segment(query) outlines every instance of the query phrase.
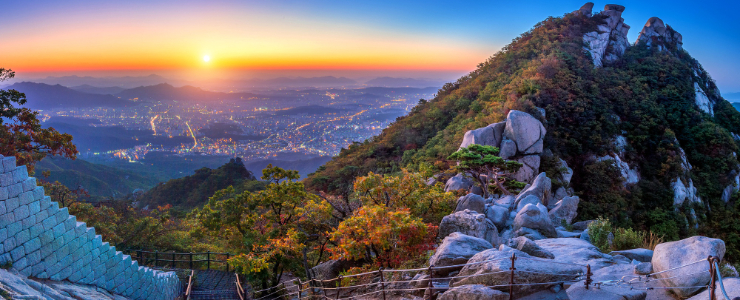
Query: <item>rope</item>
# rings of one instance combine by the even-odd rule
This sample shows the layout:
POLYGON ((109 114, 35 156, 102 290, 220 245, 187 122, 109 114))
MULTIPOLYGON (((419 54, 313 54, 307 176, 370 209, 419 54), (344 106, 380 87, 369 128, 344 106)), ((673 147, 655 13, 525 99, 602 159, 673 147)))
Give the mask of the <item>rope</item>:
POLYGON ((725 288, 723 284, 723 279, 719 270, 721 270, 720 269, 716 261, 714 261, 714 265, 718 280, 719 280, 720 288, 721 291, 726 300, 730 300, 730 298, 726 292, 725 288))

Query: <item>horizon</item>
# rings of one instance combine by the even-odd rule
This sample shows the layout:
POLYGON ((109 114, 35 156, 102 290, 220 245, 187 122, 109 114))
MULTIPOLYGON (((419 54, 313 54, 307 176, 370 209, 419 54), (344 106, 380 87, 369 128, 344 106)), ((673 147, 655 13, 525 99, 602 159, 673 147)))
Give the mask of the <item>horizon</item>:
MULTIPOLYGON (((206 4, 193 1, 134 1, 123 4, 76 1, 62 4, 49 1, 34 3, 8 3, 7 11, 14 12, 0 32, 13 42, 0 44, 0 50, 5 56, 4 66, 17 72, 17 82, 55 76, 145 76, 151 74, 188 82, 325 76, 346 77, 356 80, 382 77, 423 78, 452 81, 470 72, 512 40, 549 16, 561 16, 579 8, 585 1, 540 2, 536 4, 479 1, 449 9, 449 5, 441 2, 416 2, 330 3, 324 0, 305 3, 297 1, 247 2, 217 1, 206 4)), ((631 1, 617 1, 626 7, 624 21, 630 25, 629 40, 633 43, 649 16, 658 16, 683 35, 685 49, 700 61, 717 82, 723 93, 740 92, 740 83, 733 74, 740 68, 740 60, 731 50, 740 47, 740 35, 731 28, 731 12, 740 4, 726 3, 721 11, 690 1, 669 5, 631 1)), ((594 11, 600 11, 607 2, 595 2, 594 11)))

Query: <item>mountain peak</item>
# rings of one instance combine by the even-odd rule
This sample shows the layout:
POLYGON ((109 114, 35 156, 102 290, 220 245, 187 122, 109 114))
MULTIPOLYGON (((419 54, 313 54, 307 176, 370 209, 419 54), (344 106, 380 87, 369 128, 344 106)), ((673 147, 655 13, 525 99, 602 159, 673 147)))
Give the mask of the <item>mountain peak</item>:
POLYGON ((675 48, 678 50, 682 50, 682 35, 669 27, 667 27, 661 19, 657 17, 651 17, 644 26, 637 39, 636 43, 645 42, 648 47, 657 46, 659 50, 666 49, 667 45, 675 48))

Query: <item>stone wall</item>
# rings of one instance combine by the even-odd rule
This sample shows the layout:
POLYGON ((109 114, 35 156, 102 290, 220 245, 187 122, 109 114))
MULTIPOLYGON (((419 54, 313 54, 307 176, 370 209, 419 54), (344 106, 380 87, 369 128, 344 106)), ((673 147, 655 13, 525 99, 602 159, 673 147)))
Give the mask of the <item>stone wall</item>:
POLYGON ((140 266, 129 255, 124 255, 95 234, 95 229, 77 221, 75 216, 69 215, 67 208, 59 208, 58 203, 51 201, 49 197, 44 195, 44 188, 36 185, 36 179, 28 176, 26 166, 16 167, 15 157, 4 157, 0 155, 0 242, 0 263, 11 262, 13 267, 26 276, 59 281, 66 280, 75 283, 95 285, 110 292, 134 299, 175 299, 181 292, 181 284, 174 272, 163 272, 140 266))

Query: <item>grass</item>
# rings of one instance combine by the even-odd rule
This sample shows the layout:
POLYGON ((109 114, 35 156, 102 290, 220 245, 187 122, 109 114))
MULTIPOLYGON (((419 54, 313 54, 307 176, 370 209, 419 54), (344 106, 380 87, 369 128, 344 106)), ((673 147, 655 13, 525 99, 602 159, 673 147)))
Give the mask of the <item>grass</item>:
POLYGON ((663 236, 658 235, 650 231, 644 231, 634 230, 630 228, 614 228, 609 220, 600 217, 596 220, 588 225, 588 232, 591 243, 595 246, 602 252, 607 253, 611 251, 624 250, 639 248, 654 250, 656 246, 664 241, 663 236), (609 233, 613 233, 613 239, 610 245, 609 238, 609 233))

